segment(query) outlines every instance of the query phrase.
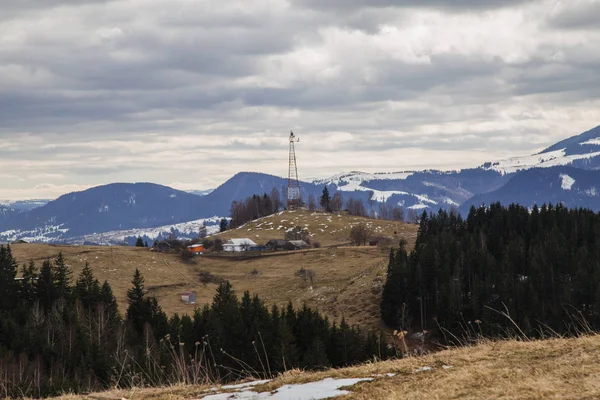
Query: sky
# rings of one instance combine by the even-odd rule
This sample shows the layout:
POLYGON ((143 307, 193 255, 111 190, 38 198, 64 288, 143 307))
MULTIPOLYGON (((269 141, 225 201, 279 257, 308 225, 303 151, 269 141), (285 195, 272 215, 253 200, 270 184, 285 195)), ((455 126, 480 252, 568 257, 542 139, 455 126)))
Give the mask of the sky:
POLYGON ((0 20, 0 199, 54 198, 62 194, 112 182, 154 182, 185 190, 214 188, 241 170, 287 175, 288 134, 292 129, 301 141, 296 146, 300 179, 323 177, 344 171, 358 170, 368 172, 475 167, 487 161, 536 152, 562 139, 600 125, 600 0, 113 0, 24 0, 3 2, 0 20))

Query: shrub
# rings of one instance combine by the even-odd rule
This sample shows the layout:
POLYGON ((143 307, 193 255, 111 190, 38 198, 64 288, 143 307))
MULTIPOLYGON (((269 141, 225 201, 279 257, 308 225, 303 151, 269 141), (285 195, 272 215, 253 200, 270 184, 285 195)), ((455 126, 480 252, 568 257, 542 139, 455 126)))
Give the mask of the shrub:
POLYGON ((180 258, 182 262, 187 263, 193 263, 194 261, 194 255, 189 251, 185 248, 180 250, 180 258))
POLYGON ((313 247, 314 248, 320 248, 321 246, 320 242, 316 241, 315 242, 314 241, 312 245, 313 247))
POLYGON ((359 245, 366 244, 369 239, 371 235, 371 231, 363 222, 352 227, 350 231, 350 238, 353 244, 359 245))
POLYGON ((225 282, 225 280, 224 279, 214 275, 208 271, 200 271, 199 276, 199 278, 200 282, 206 285, 211 283, 216 284, 220 284, 225 282))
POLYGON ((302 267, 303 268, 301 268, 295 272, 295 276, 299 276, 303 281, 306 284, 309 280, 311 285, 313 285, 316 275, 316 274, 313 270, 302 267))

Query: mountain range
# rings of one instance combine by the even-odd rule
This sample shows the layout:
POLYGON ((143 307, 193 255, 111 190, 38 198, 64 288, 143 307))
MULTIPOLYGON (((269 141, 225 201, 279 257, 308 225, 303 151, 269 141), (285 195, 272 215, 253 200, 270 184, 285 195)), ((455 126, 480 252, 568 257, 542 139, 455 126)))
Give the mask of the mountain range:
MULTIPOLYGON (((534 155, 486 163, 478 167, 454 171, 427 170, 386 173, 366 173, 355 171, 299 183, 304 201, 311 195, 318 198, 326 185, 332 195, 339 191, 346 200, 351 197, 362 201, 368 209, 376 213, 382 203, 392 206, 399 205, 410 210, 436 209, 455 207, 464 213, 471 207, 498 201, 507 204, 515 202, 528 206, 545 203, 562 203, 570 207, 584 207, 600 211, 600 126, 582 134, 561 141, 534 155)), ((171 227, 186 237, 192 235, 191 227, 203 224, 214 227, 221 218, 228 216, 231 203, 256 194, 270 193, 276 188, 282 196, 286 193, 287 179, 262 173, 240 172, 214 190, 192 191, 187 192, 151 183, 114 183, 64 195, 54 200, 37 200, 14 202, 0 202, 0 242, 21 239, 29 241, 80 243, 87 241, 101 242, 98 235, 105 234, 110 243, 120 243, 136 235, 152 238, 160 237, 161 229, 169 233, 171 227), (178 226, 186 226, 180 232, 178 226)))

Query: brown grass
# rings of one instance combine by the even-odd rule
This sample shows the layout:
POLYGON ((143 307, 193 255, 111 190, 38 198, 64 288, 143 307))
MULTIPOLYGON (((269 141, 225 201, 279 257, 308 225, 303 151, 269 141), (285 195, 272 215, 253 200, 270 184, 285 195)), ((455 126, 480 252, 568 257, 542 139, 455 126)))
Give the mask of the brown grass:
MULTIPOLYGON (((476 346, 447 350, 426 356, 366 364, 355 367, 312 373, 291 371, 268 383, 252 390, 264 392, 275 390, 283 385, 311 382, 329 377, 344 378, 376 377, 374 381, 361 383, 351 388, 352 393, 341 398, 370 400, 375 399, 566 399, 600 399, 600 336, 589 336, 575 339, 557 339, 527 342, 509 341, 487 342, 476 346), (415 372, 425 366, 433 368, 429 371, 415 372), (392 372, 394 377, 380 376, 392 372)), ((104 394, 104 398, 151 399, 185 399, 200 398, 204 388, 196 387, 173 387, 136 392, 112 392, 104 394)), ((63 396, 59 400, 69 400, 77 398, 100 399, 103 394, 96 397, 81 397, 63 396)))
MULTIPOLYGON (((197 257, 195 264, 182 263, 178 255, 151 252, 144 248, 130 247, 55 246, 36 244, 18 244, 12 246, 15 257, 22 264, 32 259, 40 266, 45 257, 55 257, 60 250, 77 276, 85 262, 89 262, 96 277, 101 281, 108 280, 118 300, 121 313, 126 309, 126 296, 135 268, 139 268, 145 279, 146 287, 152 295, 156 296, 166 313, 192 313, 195 306, 182 303, 180 295, 188 290, 196 292, 198 307, 211 302, 217 287, 214 283, 202 284, 200 277, 201 272, 207 272, 219 279, 229 280, 240 297, 247 290, 258 295, 269 305, 285 306, 291 300, 297 308, 305 303, 320 310, 331 318, 340 320, 343 315, 351 324, 359 324, 366 328, 379 327, 378 307, 388 259, 387 249, 348 246, 314 249, 306 251, 276 253, 272 255, 241 260, 229 257, 197 257), (316 278, 312 286, 308 285, 294 273, 302 267, 313 270, 316 278)), ((342 244, 348 242, 349 226, 362 221, 370 222, 373 229, 398 241, 404 236, 412 246, 416 235, 417 226, 400 223, 318 213, 314 214, 298 211, 265 218, 259 221, 248 223, 246 227, 221 234, 222 238, 237 237, 263 223, 283 224, 285 219, 297 221, 316 230, 314 238, 325 245, 342 244), (328 224, 328 228, 324 229, 323 223, 328 224), (327 222, 330 216, 333 223, 327 222)), ((265 241, 272 238, 283 237, 283 230, 258 232, 265 241)))
POLYGON ((396 373, 392 378, 381 378, 352 387, 352 394, 343 398, 362 399, 548 399, 600 399, 600 336, 590 336, 576 339, 558 339, 528 342, 509 341, 489 342, 475 346, 443 351, 428 356, 361 365, 357 367, 327 371, 320 373, 293 374, 282 377, 256 390, 272 390, 285 384, 315 381, 328 377, 368 377, 379 374, 396 373), (432 367, 432 371, 414 372, 425 366, 432 367))
POLYGON ((284 239, 285 230, 297 225, 307 228, 311 235, 310 240, 320 242, 321 246, 336 245, 350 242, 350 228, 363 222, 370 228, 375 236, 395 238, 405 237, 411 242, 416 236, 416 226, 412 224, 405 224, 401 222, 378 220, 367 218, 350 216, 343 212, 334 214, 319 212, 312 212, 305 210, 297 210, 280 213, 247 223, 241 227, 215 235, 211 238, 221 237, 224 241, 234 238, 248 238, 259 244, 263 244, 272 239, 284 239))

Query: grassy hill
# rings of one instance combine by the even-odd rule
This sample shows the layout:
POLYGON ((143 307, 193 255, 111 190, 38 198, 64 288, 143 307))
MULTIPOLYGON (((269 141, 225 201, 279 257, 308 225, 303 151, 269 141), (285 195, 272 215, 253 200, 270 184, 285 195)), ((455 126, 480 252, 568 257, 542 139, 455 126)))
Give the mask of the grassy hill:
POLYGON ((320 212, 312 212, 304 210, 282 212, 250 222, 238 228, 214 236, 221 237, 224 241, 234 238, 248 238, 260 244, 264 244, 271 239, 284 239, 285 230, 295 226, 299 226, 309 229, 311 242, 319 241, 322 246, 338 245, 349 242, 349 233, 352 226, 362 223, 366 224, 371 230, 374 236, 395 237, 405 237, 410 240, 416 238, 416 227, 411 224, 406 224, 395 221, 387 221, 351 216, 344 213, 333 214, 320 212))
POLYGON ((337 246, 293 252, 279 252, 268 256, 244 258, 223 256, 196 257, 193 264, 183 263, 177 255, 151 252, 144 248, 128 247, 65 246, 37 244, 17 244, 12 246, 14 255, 21 265, 32 258, 39 267, 46 257, 54 258, 61 250, 76 277, 84 264, 88 261, 99 281, 108 280, 119 302, 121 313, 126 309, 125 299, 135 268, 139 268, 145 279, 146 289, 157 298, 166 313, 192 313, 195 306, 181 303, 181 294, 187 291, 196 291, 198 305, 211 302, 219 280, 229 280, 240 297, 246 290, 257 294, 269 304, 285 305, 290 300, 299 308, 305 303, 320 310, 332 318, 339 319, 343 316, 351 323, 356 323, 366 327, 379 327, 379 301, 386 270, 388 250, 370 246, 360 247, 342 245, 349 241, 349 230, 352 225, 365 221, 377 235, 390 237, 397 243, 403 236, 412 245, 416 236, 417 226, 398 222, 382 221, 348 216, 292 211, 266 217, 220 235, 224 240, 233 237, 249 237, 262 244, 272 238, 283 238, 283 227, 297 225, 306 226, 311 234, 312 241, 320 241, 323 246, 337 246), (294 274, 301 268, 313 270, 315 278, 312 283, 294 274), (200 275, 210 279, 214 283, 202 283, 200 275))
MULTIPOLYGON (((350 393, 342 398, 371 400, 378 399, 526 399, 595 399, 600 397, 600 336, 588 336, 574 339, 556 339, 541 341, 511 341, 485 342, 476 346, 452 349, 421 357, 413 357, 397 360, 367 364, 355 367, 312 373, 291 371, 265 384, 252 387, 252 391, 259 393, 272 392, 284 386, 320 381, 326 378, 369 378, 373 380, 359 383, 349 388, 350 393)), ((182 386, 160 389, 118 391, 84 397, 86 399, 140 399, 144 398, 178 400, 198 399, 216 392, 207 387, 182 386)), ((59 400, 69 400, 83 397, 64 396, 59 400)), ((225 388, 225 392, 235 390, 225 388)))

